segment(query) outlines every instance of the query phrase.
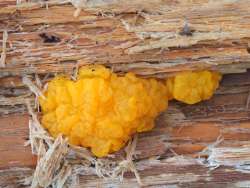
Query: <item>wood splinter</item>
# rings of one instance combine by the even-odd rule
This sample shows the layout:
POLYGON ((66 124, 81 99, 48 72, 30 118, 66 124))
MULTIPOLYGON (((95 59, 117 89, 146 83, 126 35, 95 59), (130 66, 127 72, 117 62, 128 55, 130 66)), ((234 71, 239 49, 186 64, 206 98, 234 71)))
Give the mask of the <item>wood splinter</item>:
POLYGON ((3 32, 2 47, 2 51, 0 61, 0 67, 5 67, 6 63, 5 65, 6 61, 6 48, 7 44, 6 46, 8 38, 8 32, 6 30, 3 32))

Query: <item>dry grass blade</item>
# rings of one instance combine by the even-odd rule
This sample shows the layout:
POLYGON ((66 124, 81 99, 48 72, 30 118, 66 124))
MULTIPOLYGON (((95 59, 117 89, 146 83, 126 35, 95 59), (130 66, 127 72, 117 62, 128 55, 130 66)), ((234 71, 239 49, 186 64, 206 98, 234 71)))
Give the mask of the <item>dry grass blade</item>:
POLYGON ((70 145, 70 147, 73 151, 75 155, 83 159, 85 159, 89 161, 94 164, 96 161, 96 160, 93 156, 87 149, 77 146, 70 145))
POLYGON ((58 180, 54 183, 53 187, 59 188, 63 188, 68 178, 72 173, 72 166, 67 164, 65 164, 60 171, 56 178, 53 179, 58 180))
POLYGON ((138 172, 133 162, 133 156, 135 155, 135 151, 138 137, 136 134, 131 141, 130 141, 125 149, 126 153, 126 159, 120 162, 118 166, 114 169, 112 176, 114 178, 120 176, 121 179, 123 179, 123 175, 125 172, 130 170, 130 171, 134 173, 137 181, 140 186, 144 185, 143 184, 140 177, 138 172))
POLYGON ((39 88, 26 76, 24 76, 22 80, 25 85, 28 86, 28 87, 37 97, 40 96, 45 99, 45 96, 44 96, 39 88))
POLYGON ((33 111, 29 100, 26 100, 26 103, 28 111, 31 116, 31 120, 29 120, 29 143, 31 144, 32 154, 34 154, 38 155, 41 142, 41 140, 45 142, 48 146, 51 146, 52 144, 53 138, 49 136, 47 132, 44 130, 39 121, 37 116, 33 111))

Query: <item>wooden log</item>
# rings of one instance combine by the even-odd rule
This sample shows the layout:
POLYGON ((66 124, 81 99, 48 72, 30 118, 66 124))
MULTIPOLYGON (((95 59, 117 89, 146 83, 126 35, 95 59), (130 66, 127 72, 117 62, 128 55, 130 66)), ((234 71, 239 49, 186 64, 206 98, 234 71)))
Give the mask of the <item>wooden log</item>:
POLYGON ((0 114, 7 114, 13 112, 23 112, 25 108, 21 99, 29 97, 21 81, 23 74, 38 74, 42 79, 46 75, 52 75, 56 72, 72 73, 75 68, 82 65, 94 63, 103 64, 110 67, 117 72, 124 72, 131 71, 145 77, 167 77, 179 71, 193 69, 214 69, 224 73, 233 73, 244 72, 250 67, 249 40, 250 33, 249 28, 249 6, 244 5, 249 1, 210 1, 202 0, 190 2, 186 1, 163 1, 159 0, 147 1, 130 1, 118 0, 102 1, 92 0, 82 4, 82 10, 76 19, 73 15, 76 9, 71 4, 60 1, 45 1, 23 3, 16 5, 14 0, 5 0, 0 3, 0 31, 8 31, 5 67, 0 69, 0 101, 4 101, 0 107, 0 114))
MULTIPOLYGON (((158 118, 156 128, 151 132, 140 134, 137 149, 138 155, 135 163, 143 182, 150 187, 159 187, 166 185, 177 187, 249 187, 249 171, 250 151, 249 147, 250 125, 250 110, 249 106, 250 74, 247 70, 250 66, 250 13, 249 0, 230 1, 184 0, 180 1, 160 0, 143 1, 121 0, 91 0, 74 7, 70 3, 55 0, 26 2, 16 5, 17 0, 2 0, 0 4, 0 32, 8 32, 5 67, 0 68, 0 131, 0 187, 27 187, 22 180, 32 175, 36 162, 36 157, 32 155, 29 147, 23 147, 28 135, 28 117, 24 103, 24 99, 35 99, 21 81, 24 74, 30 76, 36 83, 35 74, 39 77, 44 85, 55 73, 64 72, 68 74, 72 73, 76 67, 92 63, 103 64, 120 73, 131 71, 143 77, 167 77, 184 70, 203 69, 213 69, 229 75, 225 75, 218 91, 212 99, 195 105, 185 105, 174 101, 170 103, 169 109, 158 118), (208 147, 215 142, 220 136, 225 140, 215 147, 208 147), (209 153, 202 152, 207 146, 209 153), (79 13, 78 17, 73 17, 74 13, 79 13), (205 160, 200 162, 199 155, 205 160), (75 12, 77 8, 82 11, 75 12), (215 166, 220 168, 212 170, 215 166)), ((92 172, 86 172, 80 179, 78 187, 84 186, 88 187, 107 186, 137 187, 137 183, 133 174, 129 172, 125 174, 125 179, 123 183, 101 180, 92 172)), ((119 158, 123 154, 119 153, 115 155, 119 158)), ((5 46, 2 40, 0 46, 5 46)))
POLYGON ((74 7, 68 4, 61 6, 53 4, 47 9, 40 3, 25 4, 18 6, 12 5, 15 1, 1 1, 0 18, 0 31, 8 30, 9 35, 7 49, 6 67, 0 70, 1 75, 32 73, 41 73, 70 71, 73 67, 91 63, 100 63, 112 67, 116 71, 133 71, 138 74, 147 76, 172 72, 188 69, 198 69, 208 68, 217 69, 223 72, 242 72, 249 67, 249 20, 250 7, 245 5, 250 1, 214 1, 198 0, 191 3, 187 1, 166 1, 156 0, 150 1, 112 0, 99 6, 98 2, 106 2, 91 0, 92 4, 86 4, 78 17, 73 17, 74 7))
MULTIPOLYGON (((244 185, 248 185, 250 176, 247 169, 250 158, 249 144, 250 130, 250 109, 246 107, 247 98, 249 97, 250 79, 250 72, 246 73, 225 76, 217 93, 211 100, 194 105, 185 105, 172 101, 168 110, 159 117, 156 128, 151 132, 140 134, 136 150, 138 153, 137 158, 135 163, 144 183, 148 186, 173 185, 180 187, 208 187, 212 186, 231 187, 240 187, 244 185), (211 149, 210 153, 199 153, 207 147, 215 142, 220 135, 225 140, 218 145, 211 149), (204 163, 199 163, 199 156, 208 158, 204 163), (220 166, 218 169, 212 170, 214 164, 220 166)), ((15 114, 0 118, 0 125, 2 134, 0 136, 1 141, 0 148, 1 155, 0 162, 0 186, 11 185, 21 186, 22 179, 31 175, 35 164, 35 158, 31 153, 30 148, 24 147, 24 143, 28 135, 28 115, 15 114)), ((79 186, 95 187, 99 185, 103 187, 111 185, 117 186, 122 185, 118 182, 105 181, 96 177, 93 173, 87 173, 81 177, 79 186)), ((132 173, 126 173, 122 186, 127 187, 138 186, 132 173)))

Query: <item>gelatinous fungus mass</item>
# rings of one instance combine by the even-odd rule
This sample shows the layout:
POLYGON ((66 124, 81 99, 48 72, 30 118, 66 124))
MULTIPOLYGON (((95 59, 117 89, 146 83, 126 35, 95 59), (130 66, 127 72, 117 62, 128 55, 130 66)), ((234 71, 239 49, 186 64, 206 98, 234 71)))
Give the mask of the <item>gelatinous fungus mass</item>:
POLYGON ((171 99, 175 99, 182 102, 189 104, 194 104, 203 100, 206 100, 212 97, 214 92, 218 88, 221 77, 222 77, 220 73, 212 71, 208 71, 204 70, 206 71, 198 71, 194 72, 188 71, 179 73, 174 77, 167 79, 166 84, 168 88, 168 98, 171 99))
POLYGON ((166 79, 165 82, 154 79, 144 79, 136 77, 133 73, 128 73, 123 76, 119 76, 102 66, 98 65, 91 65, 93 66, 82 67, 79 71, 76 82, 65 76, 56 76, 53 80, 48 83, 48 87, 44 94, 45 98, 39 99, 43 114, 42 119, 42 124, 55 138, 58 134, 62 134, 69 138, 70 144, 91 148, 91 150, 96 156, 101 157, 105 156, 122 148, 134 133, 148 131, 154 127, 154 121, 158 114, 166 109, 168 104, 168 100, 175 99, 188 104, 193 104, 211 98, 214 92, 218 87, 221 76, 219 73, 211 71, 195 71, 197 72, 188 71, 179 73, 174 77, 166 79))
POLYGON ((153 79, 144 79, 136 77, 133 73, 128 73, 123 76, 119 76, 102 66, 98 65, 94 65, 81 68, 78 74, 77 80, 73 81, 69 78, 65 76, 56 76, 53 80, 48 83, 48 87, 44 94, 45 98, 40 98, 39 100, 42 110, 42 124, 49 132, 54 137, 61 133, 66 136, 71 144, 91 148, 91 150, 96 156, 101 157, 105 156, 110 153, 117 151, 122 148, 134 133, 148 131, 154 127, 154 121, 158 114, 166 109, 168 104, 168 96, 167 87, 164 82, 153 79))

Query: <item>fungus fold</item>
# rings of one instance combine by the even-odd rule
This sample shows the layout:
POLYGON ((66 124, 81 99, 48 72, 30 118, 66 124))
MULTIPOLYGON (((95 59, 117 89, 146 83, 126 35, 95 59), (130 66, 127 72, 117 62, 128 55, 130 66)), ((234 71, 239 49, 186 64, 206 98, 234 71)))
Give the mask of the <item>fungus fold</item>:
POLYGON ((74 145, 79 145, 85 147, 89 147, 94 154, 99 157, 103 157, 110 153, 117 151, 124 146, 134 133, 151 130, 154 126, 154 121, 157 115, 166 109, 168 104, 167 89, 166 85, 162 82, 155 79, 145 79, 136 77, 133 73, 128 73, 123 76, 119 76, 108 69, 102 66, 93 65, 93 66, 84 67, 79 70, 78 76, 76 81, 71 80, 65 76, 57 76, 48 83, 48 87, 44 94, 45 98, 40 97, 39 101, 42 109, 42 124, 54 138, 61 133, 69 138, 69 142, 74 145))
POLYGON ((92 153, 98 157, 102 157, 121 149, 136 132, 142 132, 151 130, 154 126, 154 120, 161 112, 167 109, 169 99, 175 99, 189 104, 193 104, 210 98, 218 86, 221 77, 219 73, 210 71, 184 72, 178 74, 172 78, 166 79, 166 81, 158 80, 152 78, 148 79, 139 78, 132 73, 128 73, 123 76, 119 76, 103 66, 99 65, 92 65, 80 68, 77 78, 75 81, 66 76, 60 75, 51 80, 48 84, 47 90, 43 93, 44 97, 40 97, 39 100, 43 115, 41 121, 43 125, 53 137, 57 137, 60 133, 66 136, 71 144, 86 147, 91 149, 92 153))

